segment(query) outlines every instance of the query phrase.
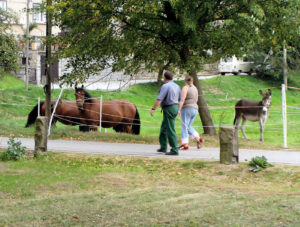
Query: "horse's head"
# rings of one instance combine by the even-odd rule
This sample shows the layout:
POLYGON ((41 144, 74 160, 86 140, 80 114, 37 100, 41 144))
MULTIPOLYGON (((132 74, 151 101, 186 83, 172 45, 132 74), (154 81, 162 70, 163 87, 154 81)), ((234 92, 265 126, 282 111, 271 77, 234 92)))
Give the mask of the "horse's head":
POLYGON ((271 91, 269 88, 268 90, 265 94, 262 90, 259 90, 259 92, 262 96, 262 98, 263 112, 265 113, 267 112, 271 105, 271 91))
POLYGON ((79 87, 75 86, 75 91, 76 103, 79 109, 82 109, 83 107, 83 105, 85 101, 85 91, 83 87, 83 84, 81 88, 77 88, 79 87))

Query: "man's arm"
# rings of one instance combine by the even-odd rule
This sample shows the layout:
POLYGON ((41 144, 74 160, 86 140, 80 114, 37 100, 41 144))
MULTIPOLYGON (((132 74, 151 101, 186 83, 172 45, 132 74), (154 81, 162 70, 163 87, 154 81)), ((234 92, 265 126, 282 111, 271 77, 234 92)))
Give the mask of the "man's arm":
POLYGON ((162 101, 158 99, 157 99, 154 104, 152 108, 150 113, 152 117, 154 114, 154 112, 158 106, 159 106, 162 101))

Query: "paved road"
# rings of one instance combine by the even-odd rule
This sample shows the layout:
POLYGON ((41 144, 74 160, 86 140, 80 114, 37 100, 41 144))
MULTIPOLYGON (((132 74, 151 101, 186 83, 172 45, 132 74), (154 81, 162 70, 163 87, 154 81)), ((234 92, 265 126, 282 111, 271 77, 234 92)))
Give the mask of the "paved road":
MULTIPOLYGON (((195 147, 191 147, 190 150, 180 151, 180 156, 169 156, 156 152, 158 145, 135 144, 121 143, 93 142, 88 141, 52 140, 48 140, 48 151, 77 153, 94 154, 125 155, 130 156, 134 156, 158 158, 187 159, 198 159, 215 161, 219 161, 219 148, 214 148, 204 147, 198 151, 195 147)), ((300 166, 300 151, 294 151, 278 150, 274 151, 270 150, 260 150, 240 149, 239 154, 240 161, 242 162, 256 156, 265 156, 270 163, 277 164, 284 164, 300 166)), ((34 140, 22 138, 21 141, 23 146, 26 146, 30 150, 34 150, 34 140)), ((8 138, 0 137, 0 148, 6 148, 8 138)))
MULTIPOLYGON (((146 83, 153 82, 157 81, 157 78, 153 79, 133 80, 129 78, 128 78, 124 80, 100 80, 99 82, 99 77, 94 77, 94 79, 91 79, 82 85, 89 90, 102 90, 109 91, 122 90, 127 88, 135 84, 146 83)), ((222 76, 220 75, 211 75, 207 76, 199 76, 198 79, 201 80, 211 79, 212 78, 222 76)), ((55 90, 56 89, 60 89, 60 85, 57 83, 53 84, 52 85, 55 90)), ((227 74, 224 76, 233 76, 233 74, 227 74)), ((64 88, 71 88, 68 86, 64 86, 64 88)), ((244 75, 248 75, 246 74, 241 74, 244 75)))

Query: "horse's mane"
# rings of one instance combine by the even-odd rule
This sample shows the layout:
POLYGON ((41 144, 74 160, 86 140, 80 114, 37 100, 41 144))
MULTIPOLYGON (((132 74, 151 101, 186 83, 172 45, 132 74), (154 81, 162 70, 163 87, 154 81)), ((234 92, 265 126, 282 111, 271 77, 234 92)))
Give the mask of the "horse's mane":
POLYGON ((92 103, 92 97, 87 91, 83 89, 85 96, 85 102, 92 103))
POLYGON ((85 91, 84 92, 84 94, 85 102, 92 103, 93 102, 92 98, 93 98, 87 91, 82 88, 77 88, 76 91, 79 90, 85 91))

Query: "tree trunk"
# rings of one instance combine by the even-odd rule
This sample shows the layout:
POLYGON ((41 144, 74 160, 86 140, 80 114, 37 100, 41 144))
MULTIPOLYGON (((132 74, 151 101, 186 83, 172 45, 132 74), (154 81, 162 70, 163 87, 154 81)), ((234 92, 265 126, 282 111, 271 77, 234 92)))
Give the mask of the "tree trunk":
POLYGON ((162 83, 163 71, 167 69, 171 62, 170 61, 168 62, 163 66, 160 68, 159 69, 157 80, 158 87, 159 85, 160 87, 162 83))
POLYGON ((159 69, 157 80, 157 85, 160 86, 161 86, 162 82, 162 78, 164 69, 164 67, 163 67, 159 69))
POLYGON ((198 110, 201 120, 204 132, 204 134, 212 135, 216 135, 216 131, 212 120, 210 114, 207 104, 203 95, 203 93, 195 70, 192 70, 190 74, 194 79, 194 85, 197 87, 198 91, 199 98, 198 99, 198 106, 199 106, 198 110))
MULTIPOLYGON (((46 126, 45 130, 46 134, 45 141, 46 139, 45 145, 46 143, 45 151, 47 151, 48 133, 49 122, 51 114, 51 82, 52 68, 50 63, 51 55, 52 57, 51 48, 51 43, 50 39, 52 34, 52 16, 49 11, 50 10, 47 10, 47 14, 46 37, 47 38, 46 43, 46 84, 44 88, 45 88, 46 100, 45 104, 46 106, 45 110, 46 122, 45 126, 46 126)), ((47 6, 52 6, 52 0, 47 0, 47 6)))
POLYGON ((29 0, 27 0, 26 15, 26 58, 25 75, 25 89, 28 90, 29 80, 29 0))

